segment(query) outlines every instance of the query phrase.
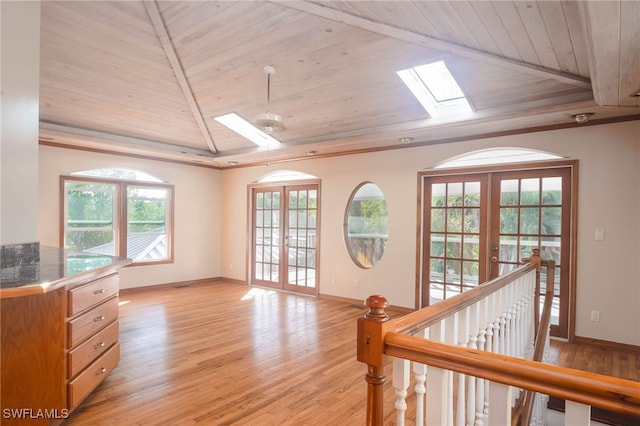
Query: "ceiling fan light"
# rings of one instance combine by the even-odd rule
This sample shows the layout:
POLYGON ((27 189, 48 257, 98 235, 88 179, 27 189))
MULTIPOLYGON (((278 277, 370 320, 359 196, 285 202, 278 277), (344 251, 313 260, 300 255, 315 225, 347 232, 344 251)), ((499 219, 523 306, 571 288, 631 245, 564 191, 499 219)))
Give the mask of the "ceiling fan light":
POLYGON ((254 122, 259 129, 268 134, 271 134, 276 131, 280 131, 285 130, 285 126, 283 124, 282 115, 266 111, 268 112, 260 113, 254 116, 254 122))

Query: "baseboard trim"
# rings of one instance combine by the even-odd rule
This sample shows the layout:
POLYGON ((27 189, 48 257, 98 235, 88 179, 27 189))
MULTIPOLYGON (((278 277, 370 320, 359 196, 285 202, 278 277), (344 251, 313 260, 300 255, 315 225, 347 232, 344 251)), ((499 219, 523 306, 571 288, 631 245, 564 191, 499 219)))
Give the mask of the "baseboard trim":
POLYGON ((612 349, 618 351, 629 351, 636 352, 640 353, 640 346, 610 341, 578 336, 574 336, 573 342, 583 344, 591 345, 601 347, 605 349, 612 349))
POLYGON ((122 295, 126 295, 127 293, 140 291, 161 289, 166 288, 176 288, 192 286, 207 285, 213 284, 221 282, 246 285, 245 281, 221 277, 212 277, 210 278, 206 278, 167 283, 149 285, 136 287, 122 288, 118 291, 122 295))
MULTIPOLYGON (((248 286, 247 281, 243 280, 235 279, 224 277, 212 277, 208 278, 167 283, 136 287, 124 288, 120 289, 120 294, 123 295, 140 291, 155 290, 166 288, 177 288, 202 285, 209 285, 221 282, 248 286)), ((350 305, 360 306, 364 309, 366 306, 364 300, 331 295, 320 293, 316 298, 350 305)), ((403 307, 390 305, 388 309, 392 309, 395 314, 405 315, 414 311, 414 309, 403 307)), ((298 294, 293 292, 287 292, 293 294, 298 294)), ((303 293, 298 295, 305 296, 303 293)))

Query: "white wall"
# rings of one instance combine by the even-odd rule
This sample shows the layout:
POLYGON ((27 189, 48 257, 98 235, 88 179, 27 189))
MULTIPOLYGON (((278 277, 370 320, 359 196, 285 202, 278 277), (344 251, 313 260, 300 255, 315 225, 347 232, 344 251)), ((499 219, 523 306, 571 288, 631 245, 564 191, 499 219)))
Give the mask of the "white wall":
POLYGON ((45 244, 58 245, 59 225, 59 175, 78 170, 110 166, 137 168, 174 184, 176 189, 176 262, 172 265, 127 268, 122 273, 123 288, 219 276, 247 281, 247 185, 276 170, 291 169, 315 175, 321 179, 320 293, 362 300, 372 294, 383 294, 394 305, 410 307, 414 305, 416 258, 417 173, 427 167, 463 153, 490 147, 522 147, 544 150, 579 160, 577 305, 576 335, 640 346, 640 173, 640 121, 554 131, 324 159, 312 159, 278 165, 250 167, 222 171, 130 158, 40 146, 39 238, 45 244), (342 237, 342 223, 347 201, 353 189, 365 179, 377 183, 387 197, 390 220, 389 241, 383 258, 374 268, 367 270, 356 267, 351 261, 342 237), (605 241, 594 241, 595 228, 605 229, 605 241), (600 310, 600 322, 590 322, 591 310, 600 310))
POLYGON ((174 263, 160 265, 127 267, 121 270, 120 281, 121 288, 137 287, 215 277, 221 276, 220 265, 220 238, 221 222, 220 199, 220 171, 205 168, 82 151, 44 146, 40 146, 39 200, 41 208, 38 212, 39 239, 42 244, 60 247, 60 176, 76 171, 108 167, 119 167, 140 170, 174 185, 175 194, 174 263))
POLYGON ((247 281, 247 185, 276 170, 287 169, 308 173, 321 178, 320 293, 363 300, 371 294, 383 294, 394 305, 414 307, 416 256, 417 173, 422 169, 463 153, 490 147, 520 147, 544 150, 579 160, 578 251, 576 336, 640 345, 640 229, 638 223, 640 216, 640 121, 528 134, 341 157, 311 159, 287 164, 233 169, 222 172, 222 251, 221 266, 223 276, 247 281), (371 270, 360 269, 351 262, 342 237, 342 223, 347 201, 353 188, 366 179, 378 184, 387 198, 390 218, 389 238, 383 259, 371 270), (594 228, 604 228, 605 241, 594 241, 594 228), (590 322, 591 310, 600 310, 600 322, 590 322), (354 287, 355 280, 359 280, 359 288, 354 287))
POLYGON ((1 118, 0 155, 1 159, 0 174, 1 187, 0 196, 0 244, 11 244, 37 241, 38 181, 38 134, 39 92, 40 2, 34 1, 29 2, 1 1, 0 5, 1 23, 0 27, 1 49, 1 118))

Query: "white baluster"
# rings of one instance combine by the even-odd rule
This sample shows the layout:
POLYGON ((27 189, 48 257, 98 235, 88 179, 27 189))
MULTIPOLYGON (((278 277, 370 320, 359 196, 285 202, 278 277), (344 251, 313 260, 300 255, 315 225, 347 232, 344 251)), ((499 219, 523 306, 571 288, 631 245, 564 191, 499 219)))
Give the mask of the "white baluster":
POLYGON ((591 423, 591 406, 567 400, 565 403, 565 425, 569 426, 574 425, 580 425, 589 426, 591 423))
MULTIPOLYGON (((476 377, 469 375, 467 382, 466 409, 466 424, 471 425, 475 425, 476 405, 476 391, 477 381, 476 377)), ((474 303, 469 309, 468 324, 469 333, 468 346, 471 349, 478 349, 478 335, 479 314, 480 307, 478 303, 474 303)))
MULTIPOLYGON (((455 313, 444 320, 444 334, 446 343, 457 344, 459 320, 459 313, 455 313)), ((452 371, 448 371, 447 379, 448 383, 447 382, 446 409, 446 414, 447 424, 451 424, 454 422, 453 395, 454 385, 453 387, 454 374, 452 371)), ((429 387, 427 384, 427 394, 429 394, 429 387)), ((427 407, 427 412, 429 412, 429 407, 427 407)))
MULTIPOLYGON (((458 386, 457 391, 456 422, 454 423, 458 426, 465 426, 466 408, 466 388, 465 384, 466 380, 466 376, 460 373, 456 373, 458 386)), ((458 327, 457 345, 464 347, 468 346, 470 312, 470 308, 468 307, 459 312, 458 327)))
MULTIPOLYGON (((452 420, 452 386, 449 385, 452 383, 452 372, 431 366, 427 369, 426 390, 426 400, 428 404, 425 415, 426 425, 450 425, 452 420)), ((446 320, 430 327, 430 338, 435 341, 442 342, 446 341, 447 327, 453 327, 452 321, 446 320)))
POLYGON ((487 424, 492 425, 511 425, 511 408, 512 394, 510 386, 494 382, 490 382, 489 403, 490 407, 487 418, 487 424))
POLYGON ((395 357, 393 365, 393 376, 392 381, 394 389, 395 387, 396 399, 395 406, 397 414, 397 426, 404 426, 405 414, 407 407, 406 399, 410 378, 410 362, 411 361, 395 357))
POLYGON ((425 385, 426 381, 427 365, 415 362, 413 364, 413 369, 415 381, 416 407, 416 413, 415 426, 423 426, 424 422, 425 414, 425 403, 426 387, 425 385))
MULTIPOLYGON (((413 370, 415 382, 415 386, 414 388, 416 396, 416 409, 415 426, 424 426, 425 412, 426 381, 427 367, 425 364, 414 362, 413 365, 413 370)), ((441 323, 434 326, 434 333, 430 333, 430 329, 425 329, 422 333, 422 337, 434 340, 439 339, 441 334, 435 331, 441 328, 441 323)))

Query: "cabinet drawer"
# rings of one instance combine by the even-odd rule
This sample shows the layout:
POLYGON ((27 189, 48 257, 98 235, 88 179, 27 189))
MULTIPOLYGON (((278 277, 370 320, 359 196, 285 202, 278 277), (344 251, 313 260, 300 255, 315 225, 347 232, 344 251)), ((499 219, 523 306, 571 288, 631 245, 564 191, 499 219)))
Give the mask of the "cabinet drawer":
POLYGON ((120 345, 117 343, 88 367, 75 379, 69 382, 68 387, 68 395, 69 409, 72 410, 94 389, 108 376, 118 363, 120 358, 120 345))
POLYGON ((119 325, 118 321, 115 321, 80 345, 68 353, 67 357, 68 361, 68 378, 71 379, 84 369, 88 365, 118 341, 119 325))
POLYGON ((86 309, 107 299, 117 293, 119 288, 118 274, 117 273, 73 289, 69 291, 68 315, 72 316, 86 309))
POLYGON ((113 297, 105 302, 69 321, 68 326, 68 347, 72 348, 85 340, 114 321, 118 319, 118 297, 113 297))

